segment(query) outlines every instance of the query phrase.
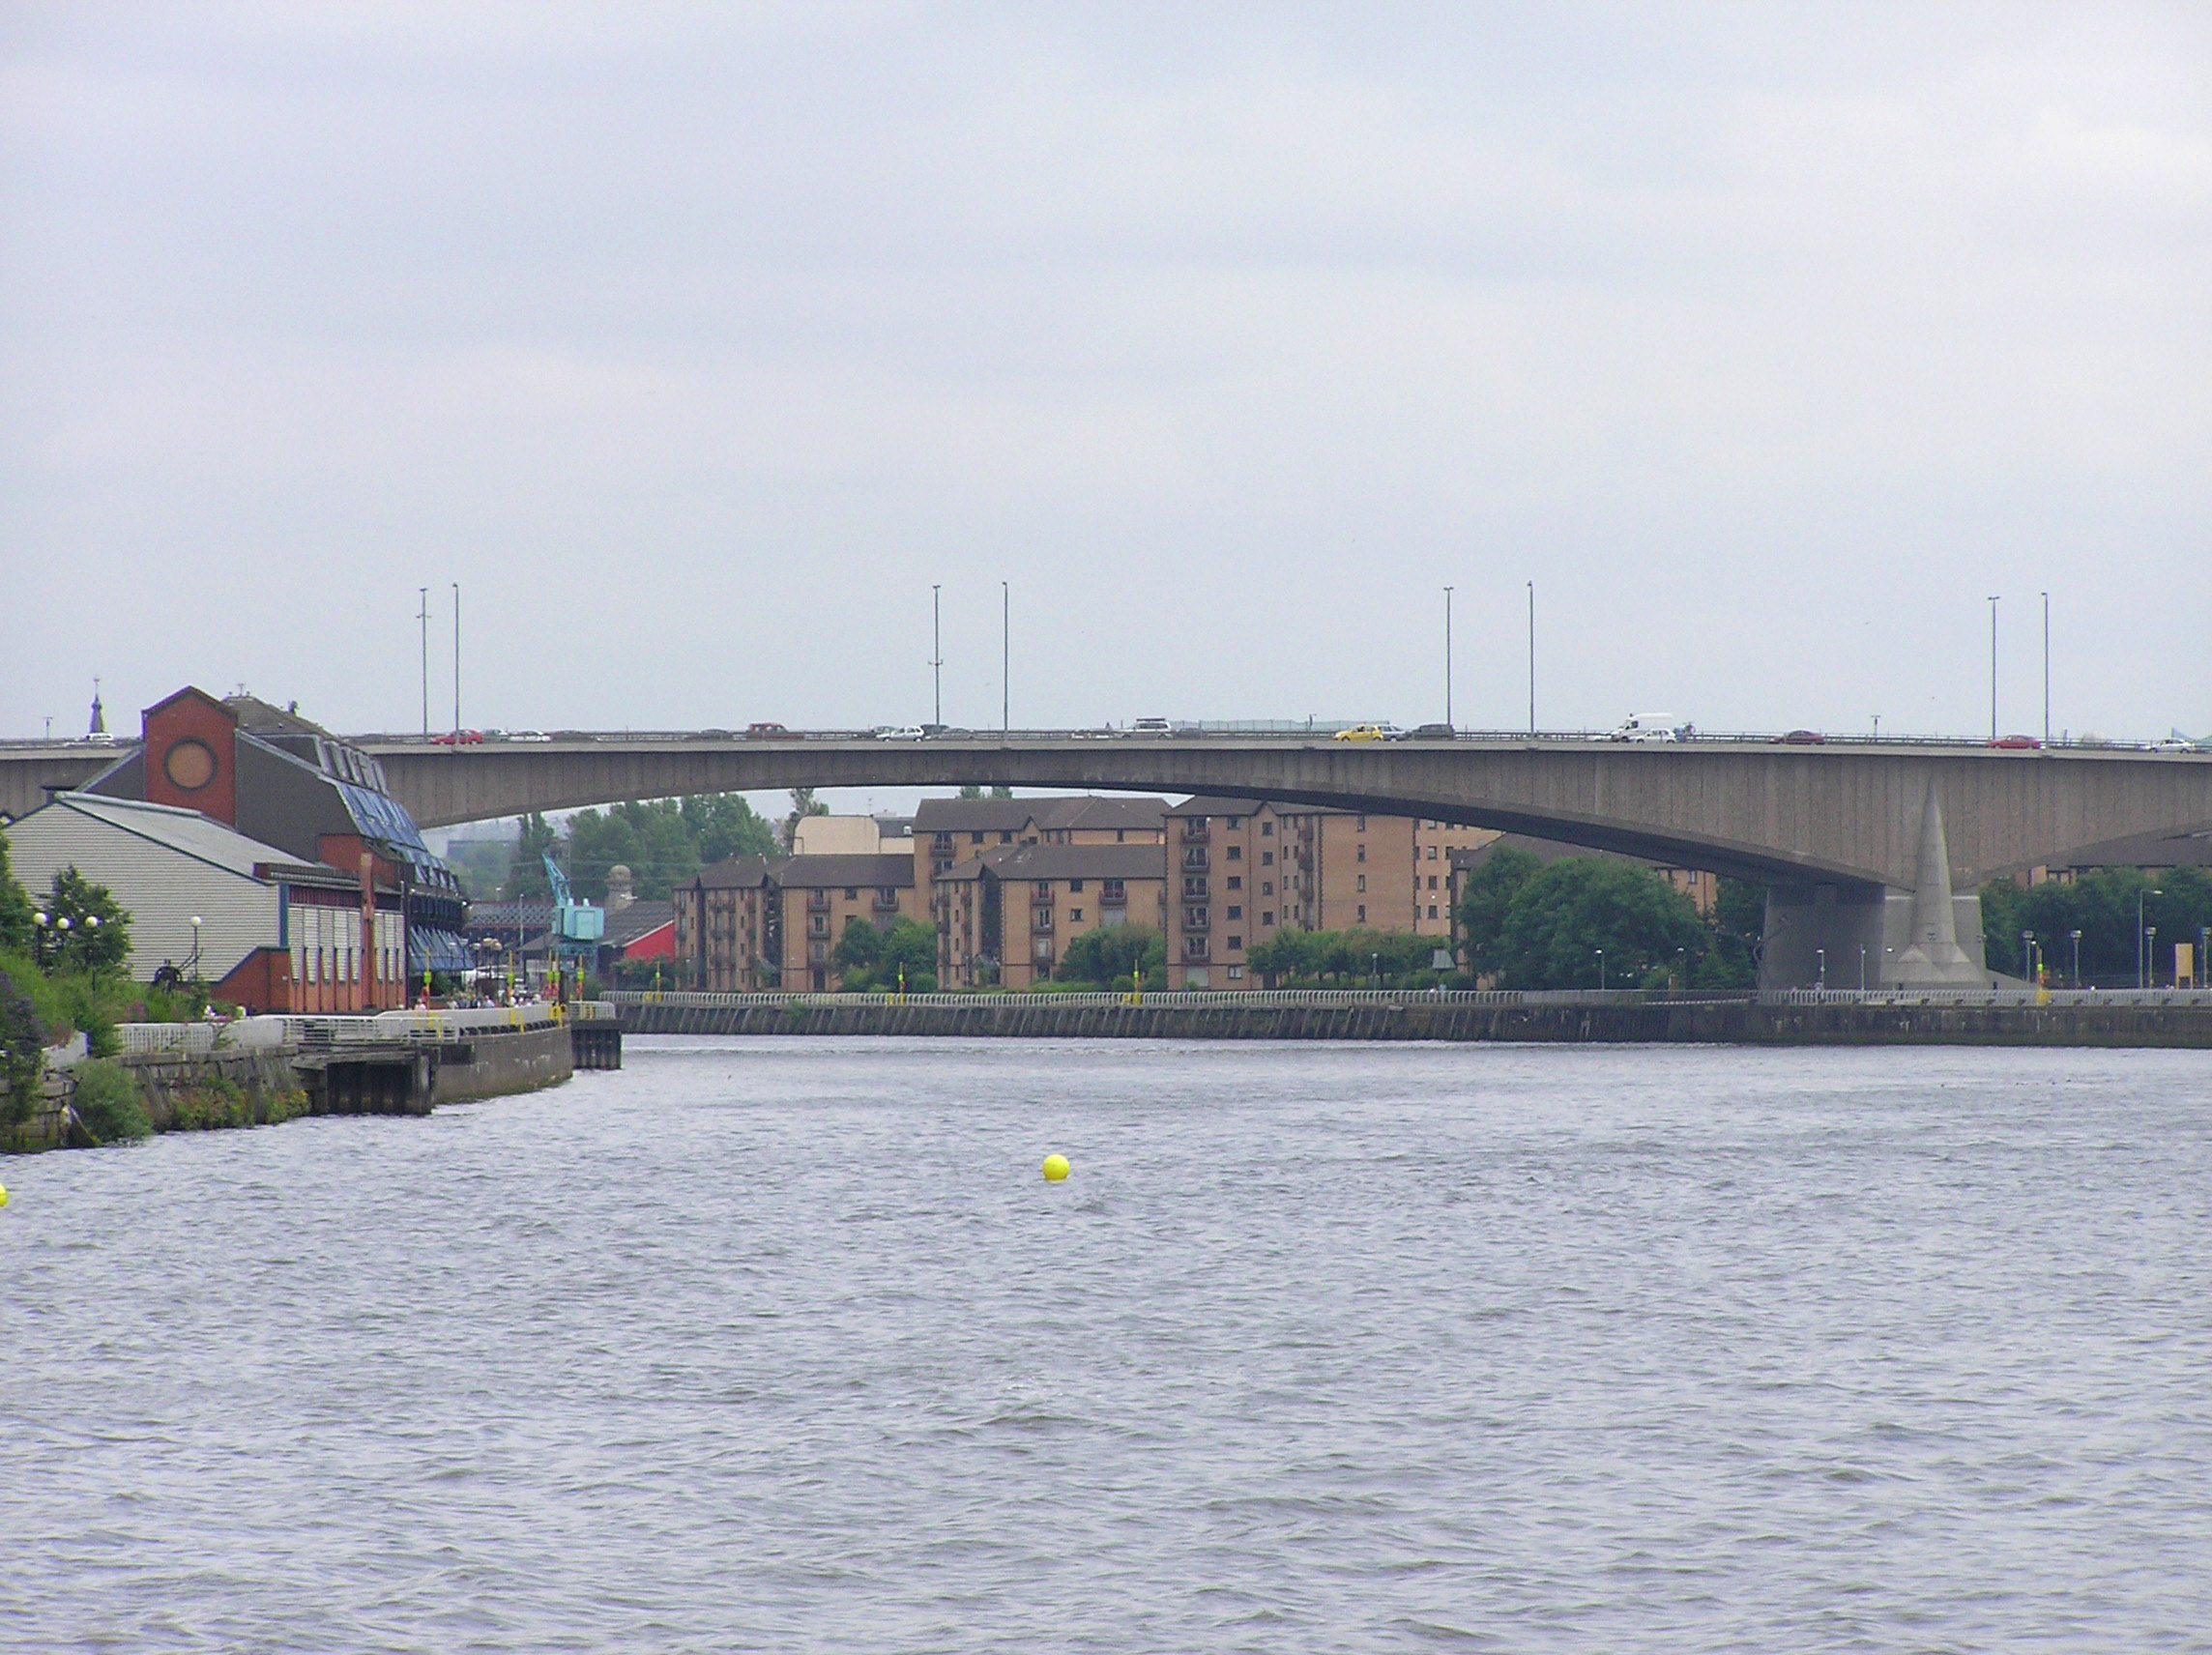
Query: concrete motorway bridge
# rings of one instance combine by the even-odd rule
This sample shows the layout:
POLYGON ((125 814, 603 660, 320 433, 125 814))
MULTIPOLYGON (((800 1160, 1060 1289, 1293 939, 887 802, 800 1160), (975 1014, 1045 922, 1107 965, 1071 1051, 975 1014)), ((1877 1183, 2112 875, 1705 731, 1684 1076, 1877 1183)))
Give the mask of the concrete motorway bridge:
MULTIPOLYGON (((675 734, 569 736, 551 741, 442 745, 413 738, 353 738, 382 762, 393 792, 425 827, 683 794, 818 787, 935 787, 969 783, 1251 797, 1474 824, 1755 880, 1769 887, 1767 977, 1775 985, 1827 978, 1832 987, 1880 981, 1982 981, 1978 903, 1968 892, 1990 877, 2040 865, 2094 860, 2093 848, 2114 841, 2212 831, 2212 755, 2077 747, 2008 751, 1968 744, 1841 742, 1807 747, 1703 737, 1677 743, 1629 743, 1575 737, 1444 739, 1354 743, 1303 735, 1108 736, 1094 732, 1014 732, 890 741, 845 734, 795 734, 778 739, 675 734)), ((119 748, 23 744, 0 750, 0 809, 18 814, 113 760, 119 748)))

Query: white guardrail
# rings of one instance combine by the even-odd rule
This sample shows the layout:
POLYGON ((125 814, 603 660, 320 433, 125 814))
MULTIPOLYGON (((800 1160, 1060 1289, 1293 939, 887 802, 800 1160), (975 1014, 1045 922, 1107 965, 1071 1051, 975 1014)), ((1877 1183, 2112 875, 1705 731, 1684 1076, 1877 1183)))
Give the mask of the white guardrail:
MULTIPOLYGON (((1144 991, 1141 1004, 1165 1007, 1342 1007, 1436 1003, 1488 1006, 1574 1006, 1750 1002, 1772 1005, 1826 1003, 1916 1006, 2073 1005, 2212 1008, 2212 989, 2075 990, 1930 988, 1906 990, 1648 991, 1638 990, 1485 991, 1353 990, 1144 991)), ((609 1005, 664 1005, 683 1008, 897 1005, 958 1007, 1062 1004, 1086 1009, 1130 1004, 1140 999, 1125 991, 1085 992, 793 993, 769 991, 748 993, 618 991, 604 996, 609 1005)))
POLYGON ((561 1027, 567 1021, 611 1021, 618 1015, 612 1007, 597 1002, 559 1008, 549 1004, 347 1015, 254 1016, 224 1023, 123 1024, 118 1030, 126 1055, 167 1053, 197 1055, 220 1049, 238 1050, 286 1045, 310 1046, 448 1041, 481 1033, 508 1032, 561 1027))

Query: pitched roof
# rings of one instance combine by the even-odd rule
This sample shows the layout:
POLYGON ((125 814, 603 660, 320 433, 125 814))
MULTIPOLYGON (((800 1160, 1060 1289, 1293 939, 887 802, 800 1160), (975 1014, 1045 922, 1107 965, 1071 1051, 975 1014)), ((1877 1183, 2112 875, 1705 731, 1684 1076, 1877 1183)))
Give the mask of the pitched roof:
POLYGON ((1079 878, 1136 880, 1167 878, 1165 848, 1156 844, 1120 845, 1037 845, 994 846, 976 858, 998 879, 1058 880, 1079 878))
MULTIPOLYGON (((250 838, 196 811, 117 798, 74 793, 60 795, 15 823, 10 832, 20 841, 39 825, 50 829, 60 825, 49 813, 78 816, 155 843, 207 864, 245 878, 268 881, 267 869, 291 866, 298 860, 287 851, 250 838)), ((335 868, 319 868, 319 873, 344 880, 346 876, 335 868)))
POLYGON ((602 943, 607 945, 626 945, 671 922, 674 915, 673 902, 660 900, 638 900, 618 911, 609 912, 605 920, 602 943))
POLYGON ((1215 796, 1194 796, 1170 808, 1165 814, 1174 817, 1206 817, 1253 814, 1263 807, 1271 808, 1279 815, 1346 815, 1354 813, 1334 806, 1240 797, 1215 796))
POLYGON ((936 831, 993 830, 1014 830, 1026 827, 1045 800, 1009 798, 921 798, 912 822, 916 835, 936 831))
POLYGON ((756 856, 742 855, 729 857, 704 869, 686 884, 694 884, 704 889, 738 888, 763 886, 767 882, 770 865, 768 859, 756 856))
POLYGON ((915 879, 913 857, 903 855, 832 854, 788 857, 771 864, 770 870, 775 884, 785 887, 871 886, 912 886, 915 879))
POLYGON ((1124 829, 1159 830, 1169 807, 1167 799, 1155 797, 1123 798, 1093 796, 1081 796, 1060 799, 1037 801, 1051 807, 1038 812, 1035 818, 1041 828, 1089 830, 1124 829))

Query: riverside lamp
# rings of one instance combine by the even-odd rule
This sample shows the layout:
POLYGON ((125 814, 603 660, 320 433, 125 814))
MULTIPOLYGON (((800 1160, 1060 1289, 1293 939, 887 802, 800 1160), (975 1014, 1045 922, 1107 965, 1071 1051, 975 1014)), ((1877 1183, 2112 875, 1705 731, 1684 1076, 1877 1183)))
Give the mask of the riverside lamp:
POLYGON ((2069 932, 2071 950, 2071 979, 2073 987, 2078 990, 2081 987, 2080 961, 2080 944, 2082 935, 2081 929, 2074 929, 2069 932))
MULTIPOLYGON (((2146 941, 2144 923, 2144 903, 2146 898, 2163 896, 2163 889, 2139 890, 2136 944, 2139 990, 2145 987, 2148 971, 2149 944, 2146 941)), ((2151 928, 2150 936, 2155 937, 2155 928, 2151 928)))

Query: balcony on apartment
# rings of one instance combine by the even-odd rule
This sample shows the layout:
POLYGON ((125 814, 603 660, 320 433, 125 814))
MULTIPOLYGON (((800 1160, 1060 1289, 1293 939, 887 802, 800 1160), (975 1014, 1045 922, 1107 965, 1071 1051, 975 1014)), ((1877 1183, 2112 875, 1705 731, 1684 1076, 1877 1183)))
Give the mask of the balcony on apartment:
POLYGON ((1205 844, 1210 842, 1210 829, 1204 821, 1185 822, 1180 834, 1181 841, 1186 844, 1205 844))

